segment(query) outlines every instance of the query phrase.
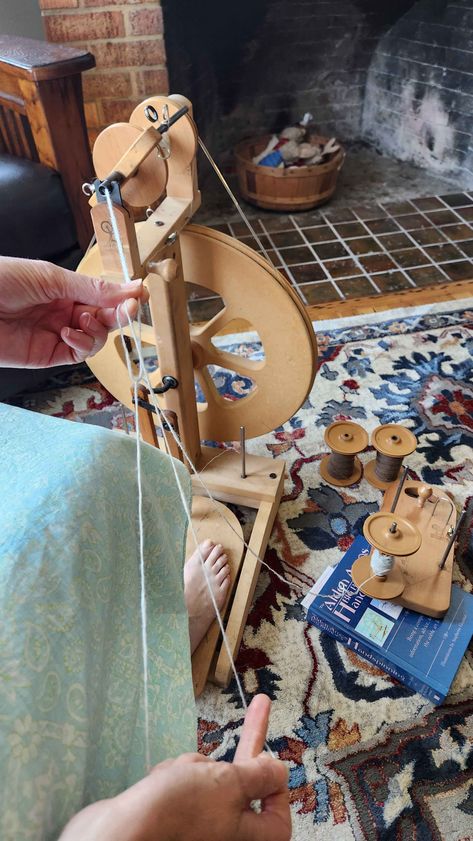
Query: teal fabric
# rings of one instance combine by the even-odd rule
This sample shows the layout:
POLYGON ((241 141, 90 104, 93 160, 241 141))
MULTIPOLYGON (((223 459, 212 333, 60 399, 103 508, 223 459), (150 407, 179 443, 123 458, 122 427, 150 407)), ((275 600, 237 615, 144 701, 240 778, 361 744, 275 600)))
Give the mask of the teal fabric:
MULTIPOLYGON (((115 432, 0 405, 0 788, 0 838, 4 841, 56 839, 69 817, 86 804, 115 794, 145 775, 145 753, 137 510, 136 447, 134 440, 115 432)), ((169 459, 155 448, 142 446, 149 659, 149 697, 152 764, 196 748, 196 720, 191 678, 187 616, 183 598, 182 571, 186 522, 169 459)), ((176 464, 188 497, 191 489, 186 469, 176 464)))

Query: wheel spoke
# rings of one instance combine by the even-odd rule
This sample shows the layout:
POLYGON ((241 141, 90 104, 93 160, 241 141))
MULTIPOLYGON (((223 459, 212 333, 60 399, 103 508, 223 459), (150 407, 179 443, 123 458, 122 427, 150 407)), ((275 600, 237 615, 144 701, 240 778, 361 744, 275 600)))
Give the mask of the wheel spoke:
POLYGON ((190 331, 191 339, 196 341, 203 346, 209 346, 211 337, 217 334, 225 325, 230 320, 225 306, 221 311, 217 313, 214 317, 204 324, 198 326, 190 324, 190 331))
POLYGON ((213 364, 230 370, 241 375, 248 376, 257 383, 265 366, 265 360, 251 360, 241 355, 228 352, 220 351, 212 346, 207 355, 206 364, 213 364))
POLYGON ((224 398, 222 398, 217 389, 210 373, 206 367, 204 367, 195 372, 199 384, 203 392, 208 407, 213 408, 220 407, 224 402, 224 398))

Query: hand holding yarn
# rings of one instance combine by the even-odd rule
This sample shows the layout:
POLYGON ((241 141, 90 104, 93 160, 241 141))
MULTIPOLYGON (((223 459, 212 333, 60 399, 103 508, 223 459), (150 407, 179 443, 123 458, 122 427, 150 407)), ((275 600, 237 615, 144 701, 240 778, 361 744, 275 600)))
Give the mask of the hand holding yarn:
POLYGON ((117 797, 96 803, 76 815, 63 832, 60 841, 135 841, 171 841, 178 838, 190 841, 289 841, 291 834, 287 770, 282 762, 261 754, 266 738, 270 701, 266 696, 259 695, 254 698, 248 709, 234 763, 217 762, 198 754, 188 754, 158 764, 148 776, 117 797), (250 808, 252 800, 262 800, 262 809, 258 814, 250 808))
POLYGON ((0 257, 0 364, 9 367, 38 368, 77 363, 98 352, 105 343, 109 330, 128 323, 127 311, 132 319, 137 313, 139 300, 146 301, 148 294, 139 280, 125 286, 81 275, 47 262, 7 257, 0 257))

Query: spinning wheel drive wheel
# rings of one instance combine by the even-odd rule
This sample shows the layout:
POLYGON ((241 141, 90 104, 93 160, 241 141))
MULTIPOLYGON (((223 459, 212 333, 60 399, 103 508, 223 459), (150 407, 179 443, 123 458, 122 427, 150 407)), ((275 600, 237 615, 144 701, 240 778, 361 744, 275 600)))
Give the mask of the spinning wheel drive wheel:
MULTIPOLYGON (((224 308, 206 323, 189 325, 195 378, 204 396, 205 402, 197 402, 200 440, 230 441, 238 439, 241 426, 245 426, 247 438, 262 435, 286 422, 303 404, 312 386, 317 358, 317 345, 311 322, 299 298, 282 275, 255 252, 227 235, 205 227, 189 225, 179 234, 184 280, 212 291, 223 300, 224 308), (220 350, 211 340, 235 319, 248 321, 261 339, 264 356, 263 360, 252 360, 238 353, 220 350), (251 379, 253 385, 247 395, 230 401, 219 394, 208 366, 218 366, 251 379)), ((122 403, 132 409, 129 377, 119 331, 113 331, 104 348, 88 361, 90 368, 104 386, 122 403)), ((100 254, 95 245, 81 262, 78 271, 91 275, 102 274, 100 254)), ((142 346, 155 345, 153 326, 142 325, 142 346)), ((160 385, 163 373, 158 368, 149 376, 153 386, 160 385)), ((124 328, 125 335, 130 335, 130 328, 124 328)))

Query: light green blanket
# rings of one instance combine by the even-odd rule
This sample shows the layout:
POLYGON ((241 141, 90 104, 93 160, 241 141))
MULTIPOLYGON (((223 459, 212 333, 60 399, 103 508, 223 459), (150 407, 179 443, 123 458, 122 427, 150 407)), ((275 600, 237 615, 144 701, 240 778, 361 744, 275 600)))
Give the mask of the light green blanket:
MULTIPOLYGON (((70 816, 89 802, 118 793, 144 775, 145 764, 135 441, 120 434, 0 405, 0 824, 1 841, 55 839, 70 816)), ((156 449, 142 445, 149 656, 148 661, 152 764, 195 748, 196 724, 190 669, 187 617, 183 599, 182 574, 185 534, 185 517, 168 458, 156 449)), ((176 465, 189 495, 189 477, 182 465, 176 465)))

